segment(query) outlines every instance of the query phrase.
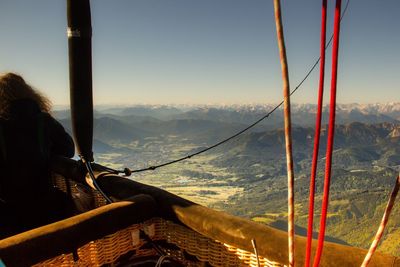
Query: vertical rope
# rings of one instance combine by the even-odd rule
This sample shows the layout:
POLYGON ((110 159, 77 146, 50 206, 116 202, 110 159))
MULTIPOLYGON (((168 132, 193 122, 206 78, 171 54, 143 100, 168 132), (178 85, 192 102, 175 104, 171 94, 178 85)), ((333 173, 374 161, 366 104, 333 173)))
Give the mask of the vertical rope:
POLYGON ((335 121, 336 97, 337 76, 339 44, 340 26, 341 0, 336 0, 335 14, 334 19, 334 37, 333 41, 332 64, 331 90, 330 101, 330 113, 327 144, 326 157, 325 173, 324 190, 321 214, 320 225, 317 250, 314 260, 313 266, 315 267, 319 266, 320 261, 322 253, 324 243, 324 239, 326 227, 326 222, 329 198, 329 193, 331 173, 332 154, 333 148, 334 139, 335 121))
POLYGON ((275 19, 278 43, 280 58, 282 73, 283 84, 284 106, 285 141, 286 145, 287 172, 288 180, 288 238, 289 260, 289 266, 294 266, 294 252, 295 248, 294 243, 294 189, 293 191, 294 183, 293 163, 292 154, 291 122, 290 107, 290 91, 288 67, 286 53, 283 30, 281 13, 280 0, 274 0, 275 19))
POLYGON ((317 114, 316 118, 314 140, 314 146, 311 172, 310 181, 309 204, 308 226, 307 231, 307 241, 306 250, 305 267, 309 267, 310 263, 312 243, 313 229, 314 206, 315 194, 315 180, 317 168, 319 147, 320 137, 321 121, 322 113, 323 97, 324 87, 325 65, 325 54, 326 32, 326 22, 327 4, 327 0, 322 0, 321 28, 320 47, 320 75, 319 79, 318 102, 317 114))
POLYGON ((400 187, 400 175, 398 175, 396 181, 396 182, 392 191, 389 199, 382 219, 381 222, 374 239, 364 260, 361 266, 362 267, 367 267, 373 255, 376 250, 379 243, 383 235, 383 233, 387 224, 397 195, 400 187))

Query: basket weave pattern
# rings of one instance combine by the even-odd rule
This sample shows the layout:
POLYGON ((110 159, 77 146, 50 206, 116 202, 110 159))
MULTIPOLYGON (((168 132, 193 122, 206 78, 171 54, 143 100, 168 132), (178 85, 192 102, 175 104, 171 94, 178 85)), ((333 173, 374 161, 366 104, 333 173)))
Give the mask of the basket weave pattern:
MULTIPOLYGON (((211 239, 203 236, 185 227, 160 218, 154 218, 141 224, 136 224, 100 239, 88 243, 77 250, 78 259, 74 260, 73 253, 58 256, 40 263, 34 266, 99 266, 118 262, 119 257, 131 251, 135 251, 133 258, 144 256, 156 255, 154 249, 142 248, 146 241, 138 238, 140 229, 146 232, 154 241, 163 240, 180 248, 180 250, 164 249, 167 254, 184 263, 188 266, 200 266, 201 262, 207 262, 213 266, 257 266, 256 256, 251 253, 211 239), (183 250, 197 258, 200 262, 186 261, 183 250)), ((272 262, 265 258, 259 256, 260 266, 283 266, 281 263, 272 262)))
MULTIPOLYGON (((188 266, 200 266, 202 262, 207 262, 213 266, 251 266, 258 267, 257 262, 256 255, 252 253, 218 241, 208 238, 184 226, 159 218, 154 218, 142 223, 132 225, 113 234, 109 235, 97 240, 92 241, 77 249, 75 259, 72 253, 60 255, 54 258, 42 262, 34 266, 100 266, 106 264, 118 263, 118 259, 123 255, 129 252, 132 253, 131 259, 144 256, 157 255, 156 251, 149 246, 144 246, 147 242, 140 237, 140 230, 144 231, 153 241, 165 241, 169 244, 175 245, 179 249, 173 249, 169 247, 161 247, 165 253, 188 266), (185 252, 195 257, 198 261, 187 260, 185 256, 185 252)), ((66 183, 62 177, 56 177, 55 181, 55 185, 65 192, 70 192, 74 190, 74 185, 66 183)), ((259 257, 260 266, 285 266, 279 263, 270 261, 264 257, 259 257)), ((96 207, 103 206, 105 202, 101 195, 93 190, 93 195, 96 207)))

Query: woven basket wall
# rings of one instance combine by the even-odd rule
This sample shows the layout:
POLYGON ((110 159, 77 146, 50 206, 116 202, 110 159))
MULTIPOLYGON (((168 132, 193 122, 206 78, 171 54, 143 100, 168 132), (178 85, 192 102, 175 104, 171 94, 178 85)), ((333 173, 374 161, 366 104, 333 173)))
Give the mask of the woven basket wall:
MULTIPOLYGON (((163 248, 164 252, 178 260, 187 266, 205 266, 201 264, 207 262, 213 266, 258 266, 257 260, 255 254, 206 237, 184 226, 159 218, 154 218, 140 224, 136 224, 100 239, 92 241, 77 249, 77 257, 75 253, 75 260, 72 253, 58 256, 40 263, 34 266, 101 266, 105 264, 118 265, 118 259, 125 254, 130 253, 132 259, 145 256, 157 255, 156 251, 149 246, 145 246, 146 241, 140 238, 140 230, 144 231, 153 241, 165 240, 168 244, 173 244, 176 249, 167 248, 163 248), (189 260, 184 256, 187 253, 195 257, 197 261, 189 260)), ((65 179, 59 177, 55 179, 55 184, 61 189, 65 191, 74 191, 74 185, 65 183, 65 179), (66 189, 69 185, 70 189, 66 189)), ((262 257, 259 257, 260 266, 285 266, 262 257)), ((96 207, 106 204, 104 200, 97 192, 93 191, 96 207)))

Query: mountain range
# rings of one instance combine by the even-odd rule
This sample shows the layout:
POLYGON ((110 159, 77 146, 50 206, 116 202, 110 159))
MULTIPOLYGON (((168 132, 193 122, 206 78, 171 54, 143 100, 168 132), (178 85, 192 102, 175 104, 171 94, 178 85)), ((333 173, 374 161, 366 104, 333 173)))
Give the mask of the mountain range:
MULTIPOLYGON (((113 141, 123 142, 140 141, 147 137, 170 135, 178 135, 206 145, 219 141, 244 128, 266 115, 268 111, 272 109, 272 105, 243 105, 239 106, 225 106, 219 107, 195 106, 182 108, 171 106, 142 106, 103 108, 94 112, 94 131, 95 145, 98 141, 107 144, 113 141)), ((337 124, 348 124, 354 122, 358 122, 366 124, 391 123, 395 124, 399 123, 400 113, 400 103, 382 105, 363 105, 355 104, 339 105, 336 114, 337 124)), ((316 106, 309 104, 294 104, 292 108, 292 121, 294 126, 309 128, 314 126, 316 106)), ((255 127, 249 132, 266 132, 283 127, 283 114, 281 107, 255 127)), ((69 131, 71 129, 71 123, 68 110, 58 110, 53 113, 69 131)), ((322 123, 326 124, 328 116, 328 109, 324 107, 323 119, 322 123)), ((398 135, 395 131, 392 135, 398 135)))
MULTIPOLYGON (((388 195, 400 166, 400 104, 394 103, 385 105, 367 105, 351 104, 338 106, 333 158, 330 204, 327 234, 332 241, 363 247, 367 247, 373 237, 382 215, 388 195)), ((169 154, 180 155, 170 150, 171 136, 176 148, 190 147, 190 150, 182 150, 184 154, 195 152, 232 135, 266 114, 271 106, 263 106, 229 106, 217 107, 201 106, 194 107, 148 106, 102 108, 94 113, 94 152, 102 154, 113 153, 118 155, 118 163, 140 161, 162 157, 161 161, 168 160, 169 154), (149 143, 158 150, 153 153, 148 147, 149 143)), ((225 169, 234 174, 234 179, 225 181, 223 185, 241 188, 241 192, 230 196, 228 200, 215 203, 210 207, 224 210, 232 214, 262 221, 278 228, 285 229, 287 199, 285 144, 282 119, 282 109, 277 110, 261 124, 227 143, 210 151, 212 160, 208 163, 218 169, 225 169)), ((315 105, 294 105, 292 110, 294 124, 292 129, 295 182, 296 214, 296 222, 299 233, 303 233, 307 225, 307 204, 314 131, 315 105)), ((397 204, 380 248, 384 252, 399 255, 400 244, 396 240, 400 239, 400 209, 397 204)), ((319 157, 319 165, 317 174, 316 201, 316 210, 320 209, 320 203, 323 186, 328 111, 325 106, 319 157)), ((217 176, 212 172, 199 172, 177 168, 180 172, 167 175, 197 176, 201 173, 201 179, 213 179, 217 176)), ((68 131, 72 131, 68 110, 54 112, 56 116, 68 131)), ((317 225, 319 217, 317 213, 314 220, 317 225)))

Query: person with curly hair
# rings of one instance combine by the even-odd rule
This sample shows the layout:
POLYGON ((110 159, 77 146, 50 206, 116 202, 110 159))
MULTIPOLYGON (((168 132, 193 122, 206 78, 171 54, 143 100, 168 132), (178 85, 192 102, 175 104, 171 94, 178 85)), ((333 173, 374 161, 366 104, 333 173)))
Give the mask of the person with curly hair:
POLYGON ((50 169, 50 160, 55 156, 73 157, 75 152, 73 140, 60 123, 55 120, 50 114, 51 102, 44 96, 27 83, 21 76, 14 73, 7 73, 0 76, 0 218, 0 239, 11 235, 62 219, 70 215, 72 201, 52 185, 50 169))

